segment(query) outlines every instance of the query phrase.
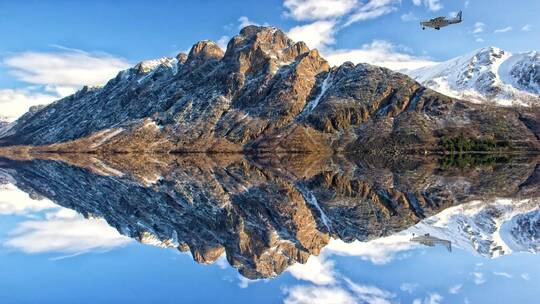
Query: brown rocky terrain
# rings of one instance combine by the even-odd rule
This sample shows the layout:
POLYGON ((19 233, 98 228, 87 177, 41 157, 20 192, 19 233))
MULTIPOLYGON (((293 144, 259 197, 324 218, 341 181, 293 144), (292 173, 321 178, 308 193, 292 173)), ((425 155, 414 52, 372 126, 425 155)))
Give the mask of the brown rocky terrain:
POLYGON ((340 151, 389 153, 439 151, 441 139, 462 135, 473 140, 492 140, 498 142, 511 142, 512 151, 538 151, 538 117, 509 108, 500 108, 474 104, 444 96, 424 87, 408 76, 368 64, 345 63, 334 68, 315 50, 311 50, 302 42, 293 42, 279 28, 248 26, 230 40, 225 53, 212 41, 202 41, 195 44, 189 53, 139 64, 133 68, 121 72, 100 89, 87 88, 45 107, 33 109, 0 135, 0 146, 29 146, 32 150, 67 152, 311 152, 322 153, 340 151))

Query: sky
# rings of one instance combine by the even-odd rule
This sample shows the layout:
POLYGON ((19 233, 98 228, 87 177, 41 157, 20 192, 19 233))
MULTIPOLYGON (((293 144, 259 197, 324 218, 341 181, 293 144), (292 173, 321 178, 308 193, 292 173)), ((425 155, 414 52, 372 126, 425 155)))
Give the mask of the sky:
POLYGON ((398 234, 371 241, 347 243, 334 239, 324 248, 319 256, 311 256, 305 264, 295 264, 275 279, 251 281, 242 277, 227 262, 224 255, 214 263, 209 265, 195 263, 191 255, 172 248, 161 248, 142 244, 120 234, 103 219, 97 218, 86 219, 72 210, 56 205, 48 199, 30 196, 9 183, 0 185, 0 288, 1 303, 149 303, 157 300, 161 303, 265 303, 307 304, 400 303, 427 304, 452 303, 530 303, 537 300, 537 287, 540 283, 540 255, 523 252, 516 252, 497 258, 483 257, 471 250, 454 246, 451 253, 442 246, 427 247, 409 241, 411 236, 398 234))
POLYGON ((116 1, 100 0, 36 0, 16 1, 0 0, 0 119, 12 121, 28 110, 30 106, 48 103, 71 94, 85 85, 96 86, 102 85, 119 71, 144 60, 176 55, 180 52, 187 52, 195 42, 205 39, 213 40, 222 46, 244 26, 251 24, 269 25, 281 28, 295 40, 303 40, 312 48, 316 48, 335 66, 345 61, 373 63, 394 69, 410 69, 443 61, 489 46, 496 46, 511 52, 522 52, 540 49, 540 20, 536 16, 540 9, 540 1, 532 0, 509 1, 505 0, 270 0, 264 1, 236 0, 224 1, 120 0, 116 1), (463 11, 464 23, 438 30, 420 30, 419 21, 437 16, 451 16, 459 10, 463 11))

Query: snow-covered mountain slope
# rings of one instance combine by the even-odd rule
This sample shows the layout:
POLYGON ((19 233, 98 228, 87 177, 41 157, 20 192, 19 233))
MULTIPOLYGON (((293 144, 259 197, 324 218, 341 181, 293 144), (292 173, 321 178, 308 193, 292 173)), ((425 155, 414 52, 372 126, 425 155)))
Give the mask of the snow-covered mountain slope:
POLYGON ((7 117, 0 116, 0 135, 6 132, 6 131, 9 127, 10 123, 7 117))
POLYGON ((483 256, 491 258, 513 253, 514 252, 531 252, 536 253, 540 251, 540 208, 538 200, 531 199, 518 201, 505 199, 489 203, 482 201, 477 201, 449 208, 436 215, 431 217, 408 229, 406 233, 423 234, 428 233, 432 236, 441 239, 451 241, 453 246, 477 253, 483 256))
POLYGON ((478 102, 489 102, 507 106, 514 105, 540 105, 540 54, 536 51, 517 54, 513 54, 494 47, 488 47, 450 60, 439 64, 418 69, 404 72, 428 87, 448 96, 478 102))

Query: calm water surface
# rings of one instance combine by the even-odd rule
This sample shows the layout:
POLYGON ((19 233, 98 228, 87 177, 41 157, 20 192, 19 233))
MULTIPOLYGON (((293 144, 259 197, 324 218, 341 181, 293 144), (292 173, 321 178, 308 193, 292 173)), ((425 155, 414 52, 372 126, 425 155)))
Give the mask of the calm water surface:
POLYGON ((386 163, 346 158, 319 159, 306 156, 269 157, 217 156, 99 156, 48 156, 41 159, 0 160, 0 303, 179 303, 537 303, 540 280, 540 220, 538 193, 539 170, 536 160, 520 160, 477 167, 448 168, 443 162, 408 160, 386 163))

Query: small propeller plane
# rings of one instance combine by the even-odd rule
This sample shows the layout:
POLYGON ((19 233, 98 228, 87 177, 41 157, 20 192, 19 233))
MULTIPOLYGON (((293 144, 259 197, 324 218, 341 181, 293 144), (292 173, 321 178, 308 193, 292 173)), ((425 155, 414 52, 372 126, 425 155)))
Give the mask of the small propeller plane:
POLYGON ((421 25, 423 30, 427 29, 426 28, 426 27, 433 28, 437 30, 439 30, 443 27, 454 24, 458 24, 458 23, 462 22, 462 11, 459 11, 457 15, 454 18, 448 19, 447 18, 442 16, 440 17, 433 18, 427 21, 424 21, 420 22, 420 26, 421 25))

